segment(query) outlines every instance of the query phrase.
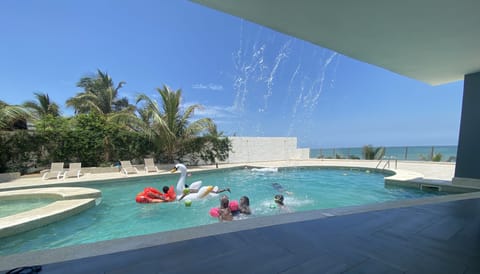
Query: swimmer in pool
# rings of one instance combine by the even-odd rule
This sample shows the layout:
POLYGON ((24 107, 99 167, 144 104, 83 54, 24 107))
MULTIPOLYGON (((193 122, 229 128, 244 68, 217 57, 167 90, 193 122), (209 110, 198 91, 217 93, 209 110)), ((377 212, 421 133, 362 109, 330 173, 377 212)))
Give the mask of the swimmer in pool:
POLYGON ((248 197, 247 196, 243 196, 240 198, 239 205, 239 212, 243 214, 250 215, 251 213, 250 206, 250 202, 248 197))
POLYGON ((274 200, 276 205, 281 211, 286 212, 291 212, 291 211, 284 203, 284 196, 282 194, 278 194, 274 196, 274 200))
POLYGON ((232 221, 233 219, 233 215, 229 206, 229 200, 227 196, 225 195, 223 195, 220 200, 219 216, 218 217, 220 221, 232 221))
POLYGON ((292 196, 293 192, 288 191, 284 188, 283 187, 281 184, 274 182, 276 183, 272 183, 272 187, 276 189, 278 192, 282 193, 282 192, 287 194, 292 196))
POLYGON ((284 206, 284 196, 280 194, 276 194, 278 195, 275 195, 274 200, 276 204, 280 206, 284 206))

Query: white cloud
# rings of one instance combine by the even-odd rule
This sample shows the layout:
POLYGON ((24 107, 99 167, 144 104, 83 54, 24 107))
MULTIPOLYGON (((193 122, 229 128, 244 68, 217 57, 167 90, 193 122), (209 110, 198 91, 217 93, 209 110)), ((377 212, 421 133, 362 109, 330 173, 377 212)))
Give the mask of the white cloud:
MULTIPOLYGON (((211 118, 217 123, 228 123, 236 121, 241 115, 231 106, 222 106, 206 105, 200 104, 203 108, 196 109, 194 115, 194 119, 207 118, 211 118)), ((191 103, 181 105, 181 109, 185 109, 190 106, 199 103, 193 102, 189 102, 191 103)))
POLYGON ((194 89, 204 89, 208 90, 219 91, 223 90, 223 86, 221 85, 211 83, 209 84, 203 84, 197 83, 199 84, 193 84, 192 87, 194 89))

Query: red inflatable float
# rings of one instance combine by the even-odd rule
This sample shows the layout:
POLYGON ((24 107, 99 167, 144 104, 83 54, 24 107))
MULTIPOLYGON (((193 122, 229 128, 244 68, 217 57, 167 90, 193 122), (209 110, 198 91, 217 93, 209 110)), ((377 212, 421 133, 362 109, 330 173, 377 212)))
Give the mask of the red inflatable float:
MULTIPOLYGON (((235 200, 231 200, 229 203, 229 207, 232 213, 233 214, 235 214, 238 210, 239 212, 239 205, 237 201, 235 200)), ((219 217, 219 208, 215 207, 210 209, 209 213, 212 217, 217 218, 219 217)))
POLYGON ((176 194, 173 186, 170 186, 167 191, 166 190, 167 187, 164 187, 164 191, 166 191, 166 192, 162 192, 157 189, 152 187, 148 187, 146 188, 141 192, 137 194, 135 199, 137 203, 152 203, 171 202, 176 200, 176 194))

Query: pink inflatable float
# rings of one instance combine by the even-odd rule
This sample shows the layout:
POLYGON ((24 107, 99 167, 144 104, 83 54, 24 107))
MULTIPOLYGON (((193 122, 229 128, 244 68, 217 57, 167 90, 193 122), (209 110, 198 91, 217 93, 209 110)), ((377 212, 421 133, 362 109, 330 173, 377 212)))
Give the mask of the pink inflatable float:
MULTIPOLYGON (((239 205, 237 201, 235 200, 233 200, 229 202, 229 207, 232 213, 239 211, 239 205)), ((219 208, 217 207, 215 208, 211 208, 209 212, 210 215, 215 218, 218 218, 219 214, 219 208)))

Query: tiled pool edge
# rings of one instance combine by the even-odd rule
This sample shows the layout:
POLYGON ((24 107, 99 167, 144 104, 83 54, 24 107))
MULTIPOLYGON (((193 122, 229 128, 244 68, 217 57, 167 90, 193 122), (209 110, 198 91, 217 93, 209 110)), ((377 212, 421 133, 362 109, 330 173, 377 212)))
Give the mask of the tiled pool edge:
POLYGON ((0 256, 0 271, 4 271, 15 267, 27 265, 41 265, 109 254, 145 248, 194 239, 259 228, 324 218, 347 215, 398 208, 441 203, 480 198, 480 192, 475 192, 471 193, 457 194, 450 195, 408 200, 390 202, 361 206, 356 206, 330 209, 309 211, 279 215, 253 218, 225 223, 220 223, 191 228, 112 240, 47 250, 35 251, 5 256, 0 256))

